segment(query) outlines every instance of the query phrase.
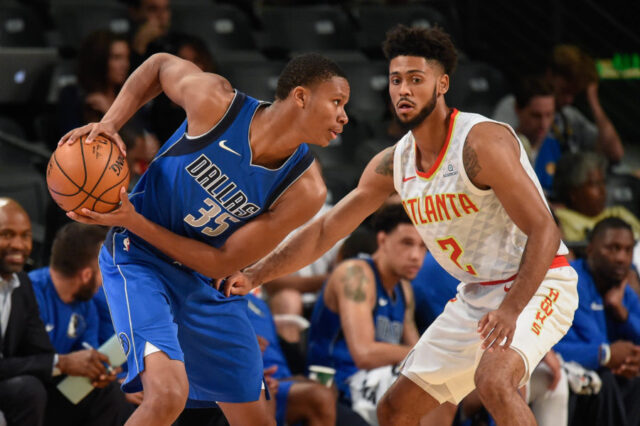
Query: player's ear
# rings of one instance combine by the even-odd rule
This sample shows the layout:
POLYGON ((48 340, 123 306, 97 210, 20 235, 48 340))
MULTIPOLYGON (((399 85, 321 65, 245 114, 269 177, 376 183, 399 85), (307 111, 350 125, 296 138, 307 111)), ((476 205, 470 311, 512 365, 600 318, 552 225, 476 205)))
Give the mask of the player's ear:
POLYGON ((309 100, 310 94, 308 89, 302 86, 297 86, 292 89, 292 93, 291 93, 295 103, 301 108, 304 109, 309 100))
POLYGON ((449 75, 445 73, 444 73, 439 77, 438 82, 438 90, 439 94, 443 95, 447 93, 449 88, 449 83, 450 83, 449 79, 449 75))
POLYGON ((91 267, 88 266, 80 270, 80 274, 81 280, 84 284, 90 281, 92 277, 94 272, 91 267))
POLYGON ((383 245, 386 238, 386 233, 382 231, 379 231, 376 236, 377 242, 378 247, 381 247, 383 245))

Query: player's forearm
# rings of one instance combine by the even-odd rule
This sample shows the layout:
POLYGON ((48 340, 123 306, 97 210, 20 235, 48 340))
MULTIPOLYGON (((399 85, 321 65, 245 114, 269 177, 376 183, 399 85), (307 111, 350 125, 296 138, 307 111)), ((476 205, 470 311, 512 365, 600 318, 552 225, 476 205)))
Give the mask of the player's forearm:
POLYGON ((272 293, 285 289, 294 289, 302 293, 318 291, 322 286, 322 285, 327 278, 326 274, 305 277, 293 274, 291 274, 266 283, 265 283, 263 287, 267 292, 272 293))
POLYGON ((161 67, 171 57, 166 54, 155 54, 142 63, 128 78, 119 93, 114 102, 102 119, 103 122, 111 121, 118 130, 145 104, 159 94, 162 90, 159 76, 161 67))
POLYGON ((394 344, 381 342, 374 342, 367 345, 358 345, 361 347, 357 350, 350 350, 353 359, 356 365, 360 369, 371 369, 388 365, 394 365, 402 361, 411 350, 411 346, 394 344))
POLYGON ((244 266, 240 264, 241 259, 228 259, 222 251, 197 240, 179 235, 149 220, 140 214, 136 214, 134 220, 126 228, 159 250, 170 258, 193 270, 211 278, 219 278, 227 276, 244 266))
POLYGON ((547 223, 541 226, 533 227, 534 231, 529 235, 522 258, 517 277, 511 287, 501 305, 501 308, 507 308, 515 310, 519 315, 533 296, 544 278, 556 254, 561 241, 559 231, 551 219, 547 223))
POLYGON ((330 236, 324 231, 325 222, 324 216, 301 228, 292 238, 281 243, 267 256, 248 268, 244 272, 251 280, 254 286, 258 285, 295 272, 314 261, 331 248, 343 235, 330 236))

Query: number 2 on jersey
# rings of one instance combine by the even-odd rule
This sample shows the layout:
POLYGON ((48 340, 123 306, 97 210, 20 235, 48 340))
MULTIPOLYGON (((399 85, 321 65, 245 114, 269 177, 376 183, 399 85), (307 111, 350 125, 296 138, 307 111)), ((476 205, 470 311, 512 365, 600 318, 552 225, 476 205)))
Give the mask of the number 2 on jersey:
POLYGON ((450 258, 454 263, 457 267, 473 275, 477 275, 477 273, 471 264, 467 264, 463 267, 459 262, 459 258, 463 253, 463 249, 454 237, 450 236, 450 237, 439 239, 437 241, 440 247, 443 251, 447 252, 449 247, 453 248, 450 254, 450 258))

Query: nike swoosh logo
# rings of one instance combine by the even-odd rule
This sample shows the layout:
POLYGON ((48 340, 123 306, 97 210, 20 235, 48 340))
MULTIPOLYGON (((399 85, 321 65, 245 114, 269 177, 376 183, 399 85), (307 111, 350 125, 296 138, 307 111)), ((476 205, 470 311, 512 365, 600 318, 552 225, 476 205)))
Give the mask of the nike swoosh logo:
POLYGON ((381 298, 379 300, 379 305, 381 306, 385 306, 389 303, 388 302, 386 299, 382 298, 381 298))
POLYGON ((595 311, 600 311, 604 309, 603 305, 599 304, 595 302, 592 302, 590 308, 595 311))
POLYGON ((508 287, 505 285, 503 288, 505 292, 509 292, 511 288, 510 286, 508 287))
POLYGON ((407 182, 408 181, 416 178, 416 176, 410 176, 412 177, 407 177, 403 178, 403 182, 407 182))
POLYGON ((46 323, 45 330, 47 333, 53 330, 54 329, 54 325, 52 324, 47 324, 46 323))
POLYGON ((219 146, 223 149, 228 151, 238 156, 241 156, 241 154, 235 151, 227 146, 226 145, 227 140, 223 140, 219 142, 219 146))

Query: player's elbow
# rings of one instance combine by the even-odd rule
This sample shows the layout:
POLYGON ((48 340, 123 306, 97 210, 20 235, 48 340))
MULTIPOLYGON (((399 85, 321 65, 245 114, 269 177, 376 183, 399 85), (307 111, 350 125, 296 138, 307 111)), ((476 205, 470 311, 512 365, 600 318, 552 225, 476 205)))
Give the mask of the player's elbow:
POLYGON ((352 358, 357 368, 361 370, 368 370, 380 366, 375 361, 374 357, 370 356, 369 352, 366 348, 362 348, 351 352, 352 358))

